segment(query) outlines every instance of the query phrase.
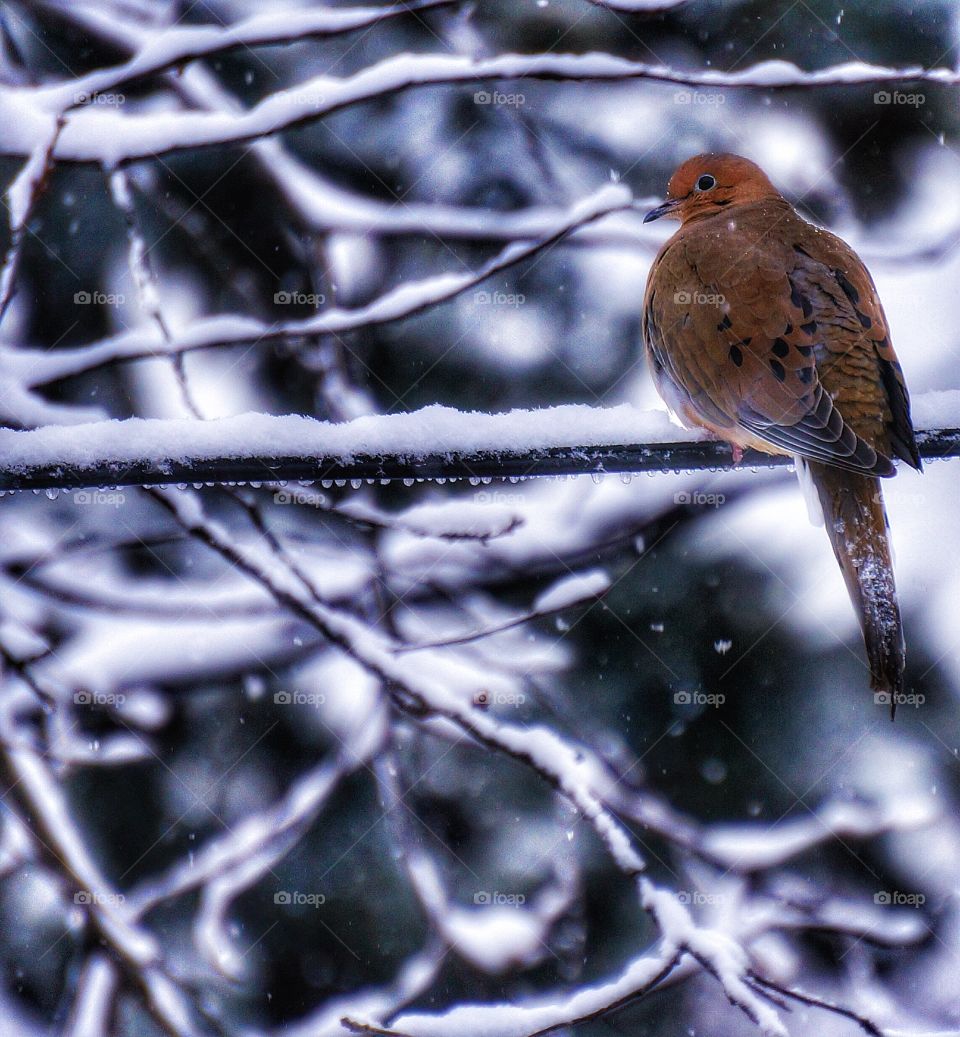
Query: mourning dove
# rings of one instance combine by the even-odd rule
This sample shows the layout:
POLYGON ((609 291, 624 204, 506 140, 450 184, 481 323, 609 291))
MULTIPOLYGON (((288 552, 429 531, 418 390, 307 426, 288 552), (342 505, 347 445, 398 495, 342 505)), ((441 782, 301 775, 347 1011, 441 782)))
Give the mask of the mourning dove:
POLYGON ((643 336, 653 378, 663 399, 685 425, 703 427, 731 445, 737 462, 744 448, 795 456, 800 477, 811 476, 830 538, 863 633, 873 690, 887 694, 892 708, 903 695, 904 643, 879 477, 894 475, 893 457, 921 469, 907 391, 875 285, 857 254, 840 238, 805 221, 752 162, 733 154, 704 154, 685 161, 670 179, 666 201, 646 215, 644 223, 668 215, 682 224, 657 255, 649 275, 644 301, 643 336))

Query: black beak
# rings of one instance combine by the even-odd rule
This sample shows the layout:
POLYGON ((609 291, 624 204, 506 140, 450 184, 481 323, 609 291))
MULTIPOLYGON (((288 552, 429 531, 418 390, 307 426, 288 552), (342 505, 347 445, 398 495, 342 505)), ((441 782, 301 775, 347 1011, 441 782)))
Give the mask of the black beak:
POLYGON ((644 216, 643 221, 644 224, 651 222, 674 211, 679 204, 679 200, 668 200, 659 206, 651 210, 644 216))

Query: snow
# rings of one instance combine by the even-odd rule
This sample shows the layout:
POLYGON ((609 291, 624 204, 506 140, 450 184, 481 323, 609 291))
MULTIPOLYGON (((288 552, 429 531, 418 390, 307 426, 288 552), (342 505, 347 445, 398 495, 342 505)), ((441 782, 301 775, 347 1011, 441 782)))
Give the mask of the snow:
POLYGON ((864 839, 893 829, 906 830, 928 826, 938 820, 938 813, 929 799, 915 794, 892 796, 887 803, 876 806, 863 803, 840 801, 828 804, 822 810, 797 818, 783 819, 773 826, 745 824, 713 826, 705 836, 704 847, 714 857, 722 861, 727 867, 739 870, 763 870, 771 868, 833 837, 864 839))
POLYGON ((608 590, 611 584, 610 578, 604 570, 596 569, 588 572, 570 575, 559 580, 534 600, 533 611, 539 613, 558 611, 589 599, 598 597, 608 590))
POLYGON ((159 467, 171 461, 185 462, 234 456, 240 458, 326 457, 397 456, 414 459, 431 455, 524 452, 560 447, 699 441, 703 434, 676 427, 664 411, 640 411, 626 404, 605 408, 574 404, 534 410, 519 409, 498 414, 464 411, 437 405, 402 414, 366 416, 342 423, 329 423, 298 415, 276 416, 252 413, 213 420, 135 418, 23 431, 0 429, 0 456, 7 471, 16 472, 35 466, 68 468, 100 466, 107 462, 122 465, 144 459, 159 467))
POLYGON ((914 425, 918 430, 939 428, 948 429, 960 427, 960 389, 946 389, 944 390, 932 390, 921 394, 912 400, 911 410, 914 425))
POLYGON ((636 957, 615 978, 592 985, 581 985, 574 994, 523 1000, 513 1004, 462 1004, 446 1012, 432 1015, 418 1012, 399 1015, 391 1027, 412 1037, 449 1037, 454 1034, 470 1037, 522 1037, 564 1025, 593 1014, 619 1001, 653 981, 663 969, 670 957, 655 955, 636 957))
MULTIPOLYGON (((58 108, 87 103, 98 93, 115 90, 126 83, 193 60, 234 48, 249 48, 297 40, 310 36, 336 34, 370 26, 405 10, 424 9, 436 5, 441 0, 420 0, 420 2, 389 8, 359 8, 304 10, 286 9, 281 19, 272 14, 255 15, 229 25, 170 26, 158 32, 140 31, 140 47, 135 56, 122 64, 84 75, 55 86, 43 88, 37 91, 39 99, 58 108)), ((104 12, 99 19, 108 22, 116 20, 104 12)))
MULTIPOLYGON (((703 441, 705 433, 678 427, 664 410, 641 411, 628 404, 606 407, 572 404, 531 410, 517 409, 501 413, 461 411, 437 404, 406 413, 364 416, 345 423, 329 423, 298 415, 276 416, 252 413, 204 421, 189 419, 127 419, 44 427, 25 431, 0 429, 0 459, 11 474, 35 467, 67 469, 129 464, 143 460, 161 469, 171 462, 185 463, 222 458, 337 458, 348 461, 361 457, 398 457, 413 460, 430 456, 536 452, 553 447, 568 448, 703 441)), ((917 429, 955 427, 960 408, 960 390, 945 390, 922 395, 913 402, 917 429)))
MULTIPOLYGON (((721 87, 777 87, 915 81, 955 84, 960 81, 960 74, 948 68, 895 68, 854 61, 810 72, 783 60, 767 60, 735 74, 711 70, 680 71, 667 66, 631 61, 596 51, 584 54, 503 54, 479 60, 457 55, 408 53, 391 56, 348 77, 319 76, 271 94, 247 111, 223 112, 184 111, 128 114, 94 105, 71 114, 53 151, 57 159, 96 163, 113 168, 122 162, 180 150, 248 141, 308 122, 343 107, 417 85, 472 82, 477 80, 549 77, 579 80, 612 80, 639 78, 668 83, 721 87)), ((64 92, 52 95, 19 87, 0 88, 0 121, 13 129, 0 143, 2 154, 31 154, 42 138, 38 127, 52 111, 63 110, 64 92)))
MULTIPOLYGON (((475 270, 434 275, 400 284, 366 305, 350 309, 331 307, 307 319, 269 322, 233 315, 219 315, 193 321, 181 334, 168 336, 159 330, 132 329, 89 346, 54 353, 25 350, 0 352, 0 359, 12 377, 20 373, 33 387, 96 368, 110 361, 174 354, 215 346, 265 343, 273 340, 341 333, 376 324, 400 320, 438 303, 446 301, 537 252, 546 243, 634 204, 629 190, 621 185, 606 185, 552 217, 551 221, 539 221, 537 241, 513 242, 475 270)), ((156 298, 144 270, 143 244, 136 237, 131 243, 132 264, 140 295, 148 286, 148 312, 156 312, 156 298)), ((110 179, 116 202, 126 213, 132 206, 125 174, 114 174, 110 179)))

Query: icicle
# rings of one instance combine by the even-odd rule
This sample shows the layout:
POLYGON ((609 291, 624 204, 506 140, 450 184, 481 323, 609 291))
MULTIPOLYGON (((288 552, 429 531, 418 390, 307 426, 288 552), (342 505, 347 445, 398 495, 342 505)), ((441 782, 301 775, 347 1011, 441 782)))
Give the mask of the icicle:
POLYGON ((48 499, 52 501, 56 500, 59 496, 60 490, 52 487, 45 490, 45 495, 48 499))

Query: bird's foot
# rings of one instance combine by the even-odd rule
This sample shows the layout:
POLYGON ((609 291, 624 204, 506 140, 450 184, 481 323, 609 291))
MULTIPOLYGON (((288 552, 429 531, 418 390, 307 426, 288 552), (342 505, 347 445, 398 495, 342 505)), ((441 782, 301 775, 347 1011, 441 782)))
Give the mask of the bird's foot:
POLYGON ((733 461, 734 466, 741 464, 743 457, 743 448, 736 444, 730 443, 733 461))

